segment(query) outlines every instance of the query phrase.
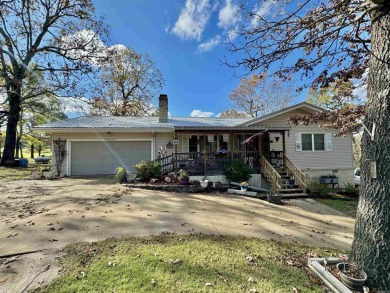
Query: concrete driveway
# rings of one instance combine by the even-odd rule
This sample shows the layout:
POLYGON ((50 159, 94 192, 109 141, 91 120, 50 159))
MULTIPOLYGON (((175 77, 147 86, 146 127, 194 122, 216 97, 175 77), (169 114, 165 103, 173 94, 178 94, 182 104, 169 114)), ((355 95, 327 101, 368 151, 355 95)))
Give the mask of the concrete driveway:
POLYGON ((325 246, 342 249, 349 249, 353 238, 354 219, 310 199, 285 200, 283 205, 274 205, 260 200, 232 195, 196 194, 180 194, 128 188, 124 186, 112 184, 112 176, 99 178, 66 178, 50 181, 38 181, 28 180, 0 182, 0 255, 15 254, 36 250, 61 248, 70 243, 85 241, 94 241, 112 237, 119 237, 158 234, 164 231, 175 232, 179 234, 198 233, 240 235, 320 246, 325 246))
POLYGON ((174 232, 178 234, 201 233, 240 235, 345 249, 349 249, 352 241, 354 224, 354 220, 332 209, 309 199, 289 200, 282 205, 273 205, 260 200, 230 195, 192 194, 180 194, 133 189, 118 185, 114 185, 112 176, 100 178, 67 178, 51 181, 36 181, 28 180, 0 182, 0 292, 23 293, 48 283, 56 277, 61 269, 57 261, 61 256, 61 249, 67 244, 84 241, 94 241, 114 237, 120 237, 159 234, 164 231, 174 232))

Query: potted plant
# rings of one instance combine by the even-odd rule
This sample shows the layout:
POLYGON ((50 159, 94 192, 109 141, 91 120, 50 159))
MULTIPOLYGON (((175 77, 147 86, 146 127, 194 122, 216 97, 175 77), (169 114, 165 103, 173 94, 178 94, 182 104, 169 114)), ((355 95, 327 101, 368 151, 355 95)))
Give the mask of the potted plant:
POLYGON ((208 184, 209 182, 207 178, 202 178, 204 179, 200 181, 200 184, 202 188, 204 188, 208 187, 208 184))
POLYGON ((282 194, 274 193, 276 194, 268 194, 267 197, 268 202, 271 203, 277 204, 281 203, 282 198, 282 194))
POLYGON ((117 184, 127 183, 128 180, 127 176, 128 174, 125 168, 123 167, 120 167, 116 168, 115 180, 117 184))
POLYGON ((242 191, 247 191, 249 184, 248 182, 244 181, 240 183, 240 187, 242 191))
POLYGON ((189 183, 189 179, 188 172, 186 170, 182 169, 180 169, 178 174, 179 184, 182 185, 188 185, 189 183))
POLYGON ((339 271, 339 275, 342 282, 345 285, 349 288, 353 290, 362 291, 364 283, 366 282, 367 278, 367 274, 356 266, 352 264, 348 263, 346 263, 347 257, 348 256, 343 255, 339 257, 341 258, 343 262, 337 264, 337 268, 339 271))
POLYGON ((293 188, 295 184, 295 179, 288 179, 288 182, 291 188, 293 188))

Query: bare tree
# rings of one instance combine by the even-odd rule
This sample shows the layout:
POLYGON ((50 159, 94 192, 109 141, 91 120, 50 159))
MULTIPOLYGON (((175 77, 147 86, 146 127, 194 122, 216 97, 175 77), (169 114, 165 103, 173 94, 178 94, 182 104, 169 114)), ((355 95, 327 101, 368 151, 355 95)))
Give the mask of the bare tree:
POLYGON ((352 109, 341 109, 337 111, 326 111, 314 116, 305 116, 292 119, 295 123, 302 121, 306 123, 320 122, 323 118, 328 120, 327 126, 339 127, 341 134, 360 128, 359 122, 363 123, 369 131, 365 131, 362 138, 361 176, 362 180, 356 222, 354 240, 351 253, 351 259, 366 270, 371 283, 383 290, 390 290, 390 216, 390 137, 388 133, 390 123, 390 0, 344 0, 312 1, 261 1, 254 7, 241 6, 241 13, 245 22, 237 33, 237 37, 229 47, 232 52, 243 52, 246 56, 230 66, 235 67, 243 67, 250 72, 263 72, 274 68, 277 76, 288 79, 294 74, 299 74, 308 79, 311 87, 327 86, 337 80, 348 81, 361 78, 364 72, 369 69, 367 85, 367 102, 365 107, 357 106, 352 109))
POLYGON ((102 73, 100 77, 100 82, 96 90, 99 97, 92 100, 92 114, 97 115, 132 116, 153 115, 155 110, 153 104, 154 100, 160 92, 164 83, 163 77, 161 73, 156 67, 151 58, 146 54, 140 54, 129 48, 121 46, 115 46, 108 49, 107 58, 102 64, 102 73))
POLYGON ((253 118, 261 116, 288 106, 294 98, 294 93, 291 86, 291 82, 284 82, 276 78, 269 78, 264 74, 260 75, 254 74, 247 78, 243 78, 238 86, 230 93, 229 98, 233 105, 233 108, 243 112, 253 118))
POLYGON ((234 109, 230 110, 226 110, 222 112, 218 115, 218 117, 229 118, 248 118, 249 116, 249 115, 243 112, 235 111, 237 110, 234 109))
POLYGON ((103 57, 100 50, 104 47, 99 37, 107 35, 107 29, 102 20, 95 17, 92 1, 88 0, 47 0, 43 1, 27 0, 16 0, 12 1, 0 1, 0 74, 4 80, 4 87, 6 93, 8 109, 7 125, 5 143, 1 164, 14 161, 17 127, 23 102, 29 99, 33 99, 49 93, 57 93, 61 92, 63 96, 69 95, 79 97, 83 96, 83 88, 87 89, 87 76, 92 73, 96 68, 93 61, 103 57), (28 74, 35 72, 42 72, 47 83, 38 86, 30 91, 23 91, 28 74), (80 74, 85 78, 80 82, 80 74))

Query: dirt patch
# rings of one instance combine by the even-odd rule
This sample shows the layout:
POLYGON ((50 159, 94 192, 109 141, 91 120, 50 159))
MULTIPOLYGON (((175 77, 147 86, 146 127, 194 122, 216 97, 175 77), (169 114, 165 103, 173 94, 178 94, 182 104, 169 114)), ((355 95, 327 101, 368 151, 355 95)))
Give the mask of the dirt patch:
POLYGON ((58 262, 62 255, 62 252, 58 251, 54 252, 48 250, 44 251, 7 257, 0 259, 0 292, 5 292, 20 293, 27 292, 43 285, 50 283, 54 278, 58 276, 60 269, 58 262))

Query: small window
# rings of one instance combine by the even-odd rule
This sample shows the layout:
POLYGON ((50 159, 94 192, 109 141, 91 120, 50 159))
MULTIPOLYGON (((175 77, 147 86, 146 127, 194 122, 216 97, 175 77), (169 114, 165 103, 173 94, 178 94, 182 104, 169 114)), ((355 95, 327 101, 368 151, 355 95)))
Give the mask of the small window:
POLYGON ((301 138, 302 140, 302 151, 312 151, 312 134, 302 134, 301 138))
POLYGON ((314 134, 314 150, 317 151, 321 150, 325 150, 325 143, 324 134, 314 134))

